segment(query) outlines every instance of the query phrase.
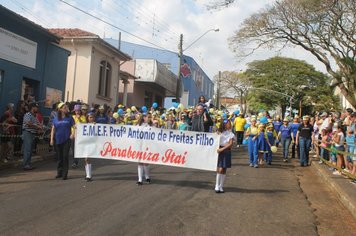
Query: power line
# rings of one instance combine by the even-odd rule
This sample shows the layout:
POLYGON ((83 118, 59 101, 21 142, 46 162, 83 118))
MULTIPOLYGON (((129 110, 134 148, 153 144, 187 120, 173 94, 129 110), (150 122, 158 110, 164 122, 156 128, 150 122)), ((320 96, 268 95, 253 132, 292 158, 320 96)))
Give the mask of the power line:
POLYGON ((128 34, 145 42, 159 48, 166 50, 169 50, 167 49, 162 47, 143 38, 129 32, 121 28, 120 28, 105 20, 101 19, 98 17, 92 14, 85 11, 80 8, 73 5, 63 0, 58 0, 61 2, 79 11, 96 19, 106 24, 111 26, 112 27, 117 29, 128 34))

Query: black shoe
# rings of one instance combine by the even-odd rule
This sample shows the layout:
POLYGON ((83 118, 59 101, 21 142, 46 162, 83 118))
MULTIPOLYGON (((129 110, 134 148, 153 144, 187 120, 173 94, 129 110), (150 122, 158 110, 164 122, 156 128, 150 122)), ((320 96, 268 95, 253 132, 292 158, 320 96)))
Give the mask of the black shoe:
POLYGON ((151 182, 152 181, 148 178, 147 180, 146 178, 146 183, 150 184, 151 182))
POLYGON ((87 182, 91 182, 92 180, 92 178, 85 178, 87 182))
POLYGON ((219 194, 220 192, 221 194, 220 190, 215 190, 215 193, 219 194))
POLYGON ((143 185, 143 183, 139 181, 138 180, 136 184, 139 186, 143 185))
POLYGON ((62 180, 67 180, 67 176, 63 176, 65 177, 62 177, 62 180))
POLYGON ((61 178, 62 178, 62 175, 56 175, 55 177, 56 179, 61 178))

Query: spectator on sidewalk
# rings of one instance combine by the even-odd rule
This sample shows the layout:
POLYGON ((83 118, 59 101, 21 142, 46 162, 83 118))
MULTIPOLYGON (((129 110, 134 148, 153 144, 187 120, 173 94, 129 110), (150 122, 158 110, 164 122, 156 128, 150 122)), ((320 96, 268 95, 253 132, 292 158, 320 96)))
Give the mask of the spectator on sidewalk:
POLYGON ((14 108, 14 104, 10 102, 7 106, 6 110, 2 116, 1 115, 0 121, 2 129, 1 136, 1 147, 0 160, 4 160, 2 161, 6 162, 9 160, 11 153, 12 146, 10 143, 11 141, 14 137, 16 133, 16 126, 17 120, 13 115, 14 108))
POLYGON ((42 129, 42 127, 40 123, 37 119, 36 117, 36 113, 38 109, 38 104, 36 103, 31 103, 29 106, 29 112, 28 112, 24 115, 23 126, 22 124, 23 132, 23 146, 24 150, 23 167, 24 170, 31 170, 35 167, 31 166, 32 150, 33 143, 36 136, 42 129))
POLYGON ((22 129, 23 119, 26 112, 25 107, 25 103, 23 100, 19 100, 17 104, 15 114, 14 113, 16 120, 17 118, 16 129, 16 136, 14 140, 14 155, 17 156, 21 156, 22 148, 22 137, 21 139, 22 133, 22 129))

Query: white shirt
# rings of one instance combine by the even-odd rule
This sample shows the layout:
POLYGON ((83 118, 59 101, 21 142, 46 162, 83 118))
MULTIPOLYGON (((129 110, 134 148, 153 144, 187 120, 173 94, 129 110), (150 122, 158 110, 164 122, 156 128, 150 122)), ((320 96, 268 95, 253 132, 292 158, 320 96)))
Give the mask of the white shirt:
POLYGON ((221 135, 220 138, 220 146, 225 146, 229 141, 235 137, 233 133, 229 130, 227 130, 220 134, 221 135))

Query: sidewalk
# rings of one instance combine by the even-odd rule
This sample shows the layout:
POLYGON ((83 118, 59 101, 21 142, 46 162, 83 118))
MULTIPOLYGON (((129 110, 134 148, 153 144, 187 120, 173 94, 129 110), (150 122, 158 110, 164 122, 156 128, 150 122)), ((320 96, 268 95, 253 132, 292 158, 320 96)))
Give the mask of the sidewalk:
POLYGON ((332 174, 332 171, 329 170, 329 166, 323 163, 321 164, 318 163, 318 160, 312 158, 311 162, 311 166, 315 171, 316 174, 320 176, 329 187, 336 193, 338 198, 341 202, 351 213, 356 220, 356 185, 350 183, 352 180, 343 176, 337 176, 332 174))
MULTIPOLYGON (((46 144, 39 143, 37 148, 37 152, 36 154, 32 154, 31 162, 32 164, 41 161, 46 160, 50 158, 54 159, 55 152, 52 150, 53 151, 49 151, 48 145, 46 144)), ((23 156, 17 157, 13 156, 7 163, 5 163, 1 161, 0 164, 0 170, 3 170, 9 168, 20 168, 22 169, 23 156)))

